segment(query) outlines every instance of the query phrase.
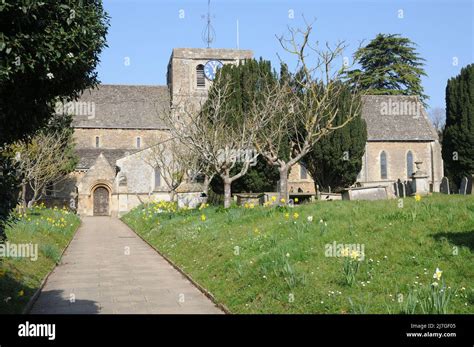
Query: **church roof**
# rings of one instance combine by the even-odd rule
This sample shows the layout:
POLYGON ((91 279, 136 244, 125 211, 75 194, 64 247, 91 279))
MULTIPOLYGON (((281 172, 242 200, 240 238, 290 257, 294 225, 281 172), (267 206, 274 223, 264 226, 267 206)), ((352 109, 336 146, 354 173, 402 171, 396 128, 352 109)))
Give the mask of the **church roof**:
POLYGON ((438 140, 438 135, 431 123, 423 106, 417 96, 379 95, 369 95, 363 96, 362 109, 362 118, 366 119, 367 129, 368 141, 433 141, 438 140))
POLYGON ((77 169, 89 169, 93 165, 100 154, 102 153, 107 160, 111 164, 109 165, 115 166, 116 161, 121 158, 127 155, 134 153, 138 149, 114 149, 92 148, 86 149, 76 149, 76 153, 79 158, 79 162, 77 165, 77 169))
POLYGON ((162 117, 164 110, 169 109, 170 105, 169 91, 167 86, 122 85, 100 85, 95 89, 89 89, 84 92, 78 101, 73 122, 73 126, 79 128, 109 128, 142 129, 162 129, 166 128, 162 117))

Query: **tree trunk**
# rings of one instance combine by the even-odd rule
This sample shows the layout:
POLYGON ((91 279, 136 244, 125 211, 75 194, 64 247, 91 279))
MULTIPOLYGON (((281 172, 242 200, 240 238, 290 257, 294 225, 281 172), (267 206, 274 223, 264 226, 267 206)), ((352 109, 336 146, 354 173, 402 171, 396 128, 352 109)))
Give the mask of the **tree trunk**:
POLYGON ((206 195, 207 196, 208 196, 210 181, 209 175, 205 175, 204 178, 203 187, 203 191, 206 195))
POLYGON ((289 198, 288 191, 288 165, 286 165, 279 168, 279 176, 280 174, 279 183, 280 187, 279 188, 280 196, 279 194, 280 201, 281 203, 281 199, 285 199, 285 203, 288 203, 289 198))
POLYGON ((224 183, 224 208, 230 208, 231 204, 231 181, 229 177, 230 176, 224 176, 223 178, 222 176, 224 183))
POLYGON ((21 203, 22 213, 26 213, 27 209, 26 193, 26 189, 27 187, 26 182, 22 182, 21 187, 21 203))
POLYGON ((171 202, 175 202, 176 195, 176 191, 175 190, 171 190, 170 193, 170 200, 171 202))

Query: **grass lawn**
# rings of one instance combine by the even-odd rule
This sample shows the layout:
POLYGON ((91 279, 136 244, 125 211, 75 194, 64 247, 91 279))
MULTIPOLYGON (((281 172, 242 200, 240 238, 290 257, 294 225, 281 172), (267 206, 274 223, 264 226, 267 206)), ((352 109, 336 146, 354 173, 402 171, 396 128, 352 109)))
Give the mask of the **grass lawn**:
POLYGON ((122 218, 126 223, 211 293, 234 313, 412 313, 435 312, 431 304, 437 300, 447 313, 474 313, 474 198, 470 196, 433 195, 417 201, 413 198, 382 201, 344 201, 322 202, 300 205, 293 208, 277 207, 234 207, 226 211, 221 208, 208 207, 201 210, 175 212, 173 207, 163 202, 136 208, 122 218), (339 244, 359 244, 361 253, 356 260, 336 252, 330 253, 334 244, 338 250, 339 244), (440 280, 432 278, 437 267, 442 271, 440 280), (354 282, 349 280, 356 271, 354 282))
POLYGON ((37 245, 37 260, 33 257, 27 258, 12 257, 0 258, 0 313, 21 313, 31 297, 39 287, 42 281, 60 259, 62 252, 73 236, 80 223, 79 217, 65 210, 55 209, 47 209, 40 207, 35 207, 29 211, 28 215, 15 216, 6 230, 7 240, 11 245, 28 244, 37 245))

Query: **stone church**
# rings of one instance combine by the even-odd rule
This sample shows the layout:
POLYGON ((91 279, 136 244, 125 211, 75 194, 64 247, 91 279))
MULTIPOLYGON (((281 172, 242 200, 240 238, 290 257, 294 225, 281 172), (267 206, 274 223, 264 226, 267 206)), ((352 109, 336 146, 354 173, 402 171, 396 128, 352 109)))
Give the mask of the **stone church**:
MULTIPOLYGON (((74 119, 73 126, 77 153, 80 159, 76 169, 66 181, 55 187, 52 198, 75 202, 79 215, 121 215, 143 202, 153 200, 169 200, 170 196, 161 168, 151 166, 144 159, 150 147, 167 139, 170 135, 163 121, 163 113, 170 108, 179 113, 179 107, 198 107, 206 97, 216 69, 222 64, 238 64, 240 60, 253 58, 253 51, 228 49, 199 49, 177 48, 172 51, 168 66, 166 86, 116 85, 100 85, 97 89, 87 90, 73 106, 74 119)), ((425 111, 416 97, 369 96, 364 99, 363 116, 367 122, 368 138, 362 169, 358 177, 358 185, 390 185, 398 179, 407 179, 412 174, 414 161, 421 161, 428 172, 432 189, 436 190, 443 175, 440 148, 437 135, 428 120, 425 111), (411 109, 403 109, 405 101, 411 109)), ((296 165, 291 171, 289 177, 289 192, 315 193, 314 181, 302 165, 296 165)))

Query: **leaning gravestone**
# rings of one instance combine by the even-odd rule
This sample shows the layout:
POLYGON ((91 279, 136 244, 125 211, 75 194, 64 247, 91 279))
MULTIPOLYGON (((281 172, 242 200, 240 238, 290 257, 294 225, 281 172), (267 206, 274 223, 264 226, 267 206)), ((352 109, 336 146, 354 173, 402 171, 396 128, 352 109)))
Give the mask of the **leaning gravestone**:
POLYGON ((440 192, 446 194, 450 194, 449 181, 447 177, 443 177, 441 181, 440 188, 440 192))
POLYGON ((468 181, 467 177, 463 177, 461 181, 460 187, 459 194, 464 195, 465 195, 467 191, 467 187, 468 181))

